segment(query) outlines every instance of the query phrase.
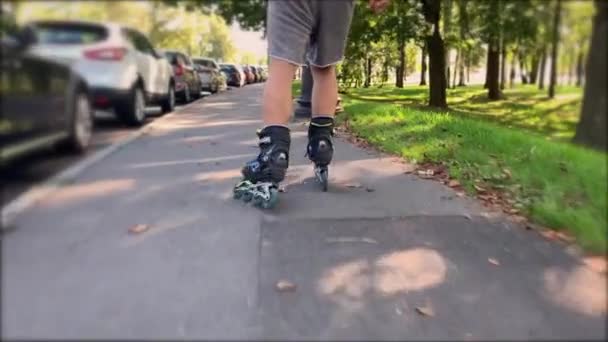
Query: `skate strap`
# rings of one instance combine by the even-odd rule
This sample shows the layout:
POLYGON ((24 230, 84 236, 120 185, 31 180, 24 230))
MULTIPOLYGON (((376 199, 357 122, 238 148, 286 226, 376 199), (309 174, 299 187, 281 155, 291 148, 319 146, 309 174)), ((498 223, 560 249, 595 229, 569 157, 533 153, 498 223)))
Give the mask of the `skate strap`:
POLYGON ((310 124, 311 126, 320 127, 329 127, 333 126, 333 122, 328 123, 324 124, 322 124, 311 121, 310 124))

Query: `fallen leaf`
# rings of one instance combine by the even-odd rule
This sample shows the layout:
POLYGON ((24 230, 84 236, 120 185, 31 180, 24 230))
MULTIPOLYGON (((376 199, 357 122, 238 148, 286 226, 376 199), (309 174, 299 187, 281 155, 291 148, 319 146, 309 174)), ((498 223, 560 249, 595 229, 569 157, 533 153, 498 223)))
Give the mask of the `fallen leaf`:
POLYGON ((520 211, 519 210, 515 208, 510 208, 512 209, 508 209, 507 212, 507 213, 512 214, 518 214, 520 211))
POLYGON ((363 186, 359 183, 349 183, 345 185, 347 186, 345 187, 352 188, 360 188, 363 186))
POLYGON ((448 186, 454 188, 452 187, 456 187, 460 186, 460 182, 456 180, 451 180, 448 182, 448 186))
POLYGON ((434 316, 434 312, 432 308, 427 304, 426 306, 419 306, 415 307, 416 312, 424 316, 432 317, 434 316))
POLYGON ((129 233, 134 234, 139 234, 144 232, 148 230, 149 228, 149 226, 145 224, 138 224, 129 228, 129 233))
POLYGON ((374 192, 375 190, 375 189, 368 187, 366 187, 366 191, 369 192, 374 192))
POLYGON ((463 192, 457 192, 456 195, 461 198, 465 197, 465 193, 463 192))
POLYGON ((293 283, 289 281, 285 280, 282 280, 278 282, 277 281, 276 288, 280 292, 293 291, 296 289, 296 285, 293 283))
POLYGON ((505 168, 505 169, 502 170, 503 174, 508 178, 511 178, 512 176, 512 174, 510 170, 505 168))
POLYGON ((395 311, 397 315, 401 315, 403 314, 402 310, 398 307, 395 307, 395 311))
POLYGON ((474 187, 477 192, 485 192, 486 190, 486 189, 482 187, 477 185, 478 184, 474 184, 474 187))
POLYGON ((426 169, 428 170, 419 170, 417 171, 418 175, 423 176, 433 176, 435 172, 431 169, 426 169))
POLYGON ((492 258, 488 258, 488 262, 496 266, 499 266, 500 265, 499 261, 495 260, 497 259, 492 258))
POLYGON ((287 192, 286 191, 284 186, 280 186, 278 189, 278 192, 285 193, 283 192, 287 192))

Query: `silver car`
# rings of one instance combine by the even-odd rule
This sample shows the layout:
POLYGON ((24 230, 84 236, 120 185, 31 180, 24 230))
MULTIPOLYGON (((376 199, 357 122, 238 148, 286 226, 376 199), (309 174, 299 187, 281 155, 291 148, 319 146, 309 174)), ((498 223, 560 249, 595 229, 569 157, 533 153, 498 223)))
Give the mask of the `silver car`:
POLYGON ((162 54, 158 53, 145 36, 136 30, 116 24, 79 21, 34 21, 26 26, 34 32, 35 42, 29 49, 32 54, 54 58, 67 63, 85 79, 90 88, 95 108, 106 109, 114 109, 118 117, 130 125, 139 126, 145 121, 145 105, 156 104, 161 106, 163 113, 172 111, 175 104, 175 86, 172 67, 162 54))

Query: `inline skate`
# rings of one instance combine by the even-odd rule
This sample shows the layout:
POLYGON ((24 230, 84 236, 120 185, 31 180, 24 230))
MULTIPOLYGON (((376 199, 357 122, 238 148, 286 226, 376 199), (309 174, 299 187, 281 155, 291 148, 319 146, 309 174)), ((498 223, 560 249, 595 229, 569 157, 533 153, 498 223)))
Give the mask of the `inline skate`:
POLYGON ((328 191, 328 185, 329 171, 328 166, 333 158, 333 144, 332 137, 333 135, 334 121, 333 117, 316 117, 311 120, 308 130, 308 142, 306 155, 314 164, 314 171, 316 179, 321 185, 324 192, 328 191))

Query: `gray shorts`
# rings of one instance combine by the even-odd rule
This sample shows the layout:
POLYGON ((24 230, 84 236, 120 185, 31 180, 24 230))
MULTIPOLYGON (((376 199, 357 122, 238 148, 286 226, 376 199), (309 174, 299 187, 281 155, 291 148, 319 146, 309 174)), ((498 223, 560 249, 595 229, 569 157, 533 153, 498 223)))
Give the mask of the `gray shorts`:
POLYGON ((307 60, 312 66, 325 67, 339 63, 343 59, 346 42, 354 9, 354 0, 269 0, 267 11, 267 27, 268 53, 270 57, 280 59, 296 65, 304 65, 307 60))

